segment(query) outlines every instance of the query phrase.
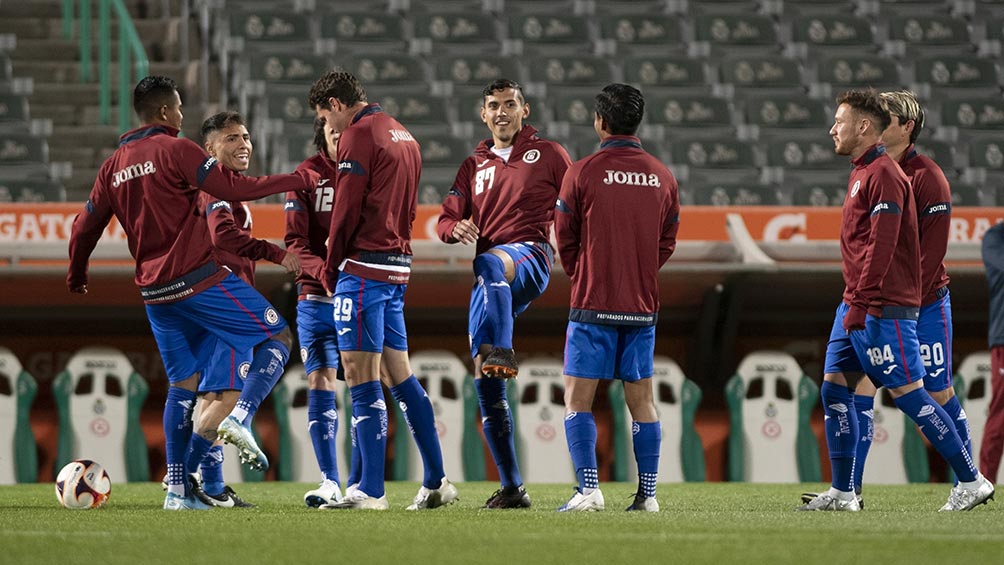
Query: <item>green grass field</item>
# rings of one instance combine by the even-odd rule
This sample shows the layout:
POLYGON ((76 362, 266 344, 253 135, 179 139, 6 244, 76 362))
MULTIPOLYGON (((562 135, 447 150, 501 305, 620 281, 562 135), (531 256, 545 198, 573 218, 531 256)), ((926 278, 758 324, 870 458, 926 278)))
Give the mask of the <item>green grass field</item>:
POLYGON ((321 511, 305 508, 301 495, 314 485, 270 482, 236 486, 241 496, 260 505, 257 509, 175 513, 162 511, 163 492, 156 483, 117 484, 106 507, 91 511, 70 511, 58 506, 51 484, 0 486, 0 563, 133 563, 242 563, 476 563, 480 564, 593 563, 840 563, 845 556, 848 563, 946 563, 967 565, 1004 562, 1004 505, 994 502, 967 513, 937 513, 948 495, 948 485, 869 486, 865 490, 866 509, 858 514, 793 512, 802 491, 822 489, 824 485, 763 485, 720 483, 663 484, 659 486, 660 514, 625 513, 634 484, 603 483, 607 511, 587 514, 559 514, 554 511, 572 494, 567 485, 529 485, 534 508, 515 511, 489 511, 478 508, 497 486, 490 483, 459 483, 461 498, 454 506, 416 513, 403 510, 417 489, 416 483, 387 483, 391 511, 321 511))

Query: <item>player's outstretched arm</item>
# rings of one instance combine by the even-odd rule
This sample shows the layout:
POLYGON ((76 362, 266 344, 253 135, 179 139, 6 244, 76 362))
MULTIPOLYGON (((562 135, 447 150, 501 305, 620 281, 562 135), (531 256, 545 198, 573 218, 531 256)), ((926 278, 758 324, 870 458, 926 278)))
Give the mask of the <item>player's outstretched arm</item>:
POLYGON ((87 294, 89 258, 101 236, 111 219, 112 212, 103 195, 103 168, 95 183, 84 209, 74 220, 69 240, 69 263, 67 277, 67 286, 70 293, 87 294))
POLYGON ((219 199, 231 201, 254 200, 274 194, 280 194, 293 190, 305 190, 315 186, 320 178, 319 174, 311 170, 299 169, 293 173, 254 177, 247 176, 233 171, 223 166, 214 158, 208 156, 203 149, 189 140, 181 140, 189 143, 178 143, 177 148, 179 152, 178 161, 181 165, 184 178, 190 184, 219 199))

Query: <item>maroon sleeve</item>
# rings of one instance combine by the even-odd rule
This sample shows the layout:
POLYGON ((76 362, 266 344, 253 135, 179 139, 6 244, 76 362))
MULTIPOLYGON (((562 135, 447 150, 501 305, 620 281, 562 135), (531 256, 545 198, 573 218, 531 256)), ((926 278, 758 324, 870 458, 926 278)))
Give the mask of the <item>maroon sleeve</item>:
POLYGON ((347 255, 349 242, 359 223, 364 200, 368 190, 372 172, 366 169, 372 165, 372 144, 369 140, 357 139, 355 128, 347 128, 342 134, 338 147, 338 162, 335 180, 335 196, 329 231, 328 250, 323 273, 320 280, 328 291, 334 291, 338 278, 340 265, 347 255))
POLYGON ((676 238, 679 227, 679 217, 680 209, 677 184, 674 180, 670 187, 667 203, 667 211, 664 217, 659 247, 659 264, 661 268, 671 256, 674 253, 677 242, 676 238))
POLYGON ((102 234, 113 216, 108 200, 104 195, 105 185, 103 181, 105 174, 103 166, 94 184, 91 192, 82 212, 75 217, 69 239, 69 263, 67 277, 67 285, 70 290, 84 286, 88 283, 88 266, 89 258, 102 234))
POLYGON ((302 190, 315 186, 320 177, 316 172, 309 170, 298 170, 291 174, 284 174, 256 177, 245 176, 220 165, 215 158, 210 157, 197 145, 187 139, 171 147, 177 152, 176 161, 180 164, 182 177, 190 184, 220 199, 232 201, 257 199, 274 194, 279 194, 292 190, 302 190))
POLYGON ((867 193, 869 198, 871 226, 866 249, 863 267, 851 301, 853 306, 867 309, 871 303, 879 298, 883 280, 892 261, 898 239, 905 199, 912 196, 905 177, 895 174, 898 169, 881 167, 877 169, 873 176, 868 179, 869 189, 867 193))
POLYGON ((299 257, 303 273, 316 280, 321 280, 325 259, 312 253, 309 236, 310 216, 309 218, 310 203, 307 193, 298 191, 289 191, 287 195, 287 200, 285 206, 285 243, 288 250, 299 257))
POLYGON ((941 266, 946 256, 951 225, 951 196, 949 183, 941 169, 926 168, 913 178, 913 186, 917 201, 918 221, 921 249, 922 296, 926 295, 938 281, 934 280, 941 272, 941 266))
POLYGON ((471 181, 473 174, 474 159, 468 158, 461 165, 451 189, 444 199, 438 221, 437 232, 440 239, 446 243, 457 243, 457 240, 452 237, 453 229, 459 221, 470 217, 472 212, 471 207, 471 181))
POLYGON ((200 196, 200 208, 204 209, 213 243, 216 247, 242 257, 255 261, 265 259, 276 264, 281 264, 286 254, 285 250, 265 240, 253 238, 248 230, 243 229, 237 225, 233 213, 233 205, 242 203, 209 198, 203 192, 200 196))
POLYGON ((567 169, 563 178, 556 206, 555 221, 555 232, 560 260, 563 268, 569 277, 574 276, 577 264, 581 243, 581 236, 580 232, 581 224, 579 193, 576 182, 581 166, 572 166, 567 169))

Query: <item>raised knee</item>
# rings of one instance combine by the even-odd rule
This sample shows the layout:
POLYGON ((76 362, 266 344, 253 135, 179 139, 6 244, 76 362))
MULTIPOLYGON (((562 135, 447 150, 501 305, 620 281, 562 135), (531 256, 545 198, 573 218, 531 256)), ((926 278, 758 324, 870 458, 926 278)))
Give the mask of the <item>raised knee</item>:
POLYGON ((504 272, 504 265, 502 259, 491 253, 486 252, 475 257, 473 264, 475 274, 482 277, 487 280, 496 281, 503 280, 505 275, 504 272))

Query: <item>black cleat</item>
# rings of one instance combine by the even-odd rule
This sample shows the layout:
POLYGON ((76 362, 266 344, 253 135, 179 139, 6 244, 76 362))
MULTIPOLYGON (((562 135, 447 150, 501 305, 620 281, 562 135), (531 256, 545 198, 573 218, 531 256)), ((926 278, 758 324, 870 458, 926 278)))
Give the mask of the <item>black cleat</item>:
POLYGON ((523 485, 516 487, 506 487, 496 490, 486 502, 484 508, 493 509, 503 509, 528 508, 532 505, 530 499, 523 485))
POLYGON ((505 379, 516 378, 518 373, 518 366, 513 349, 493 347, 486 357, 482 366, 482 372, 485 376, 505 379))
POLYGON ((205 492, 201 487, 192 492, 199 500, 208 505, 224 508, 254 508, 256 505, 246 502, 239 497, 229 485, 225 485, 223 493, 219 495, 211 495, 205 492))

